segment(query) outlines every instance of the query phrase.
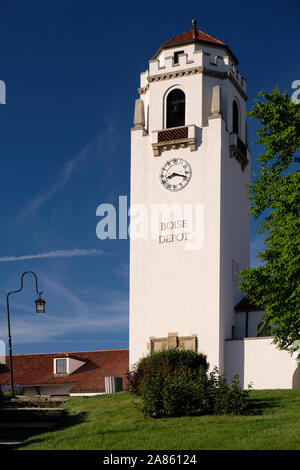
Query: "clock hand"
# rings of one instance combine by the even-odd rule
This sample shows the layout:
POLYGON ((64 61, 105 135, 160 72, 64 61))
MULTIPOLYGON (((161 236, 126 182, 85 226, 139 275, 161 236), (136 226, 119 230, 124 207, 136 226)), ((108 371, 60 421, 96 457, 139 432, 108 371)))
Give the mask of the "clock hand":
POLYGON ((187 176, 185 175, 176 173, 175 171, 174 173, 171 173, 173 174, 169 176, 168 179, 170 179, 176 176, 185 178, 186 180, 187 176))
POLYGON ((176 173, 176 176, 181 176, 179 177, 187 178, 187 176, 185 175, 176 173))

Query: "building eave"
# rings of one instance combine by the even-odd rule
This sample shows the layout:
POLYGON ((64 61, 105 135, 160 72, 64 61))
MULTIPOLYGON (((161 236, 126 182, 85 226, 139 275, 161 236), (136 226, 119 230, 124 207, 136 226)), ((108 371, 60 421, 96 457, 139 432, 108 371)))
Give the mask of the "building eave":
POLYGON ((245 297, 243 297, 243 298, 234 308, 234 309, 236 313, 243 312, 257 311, 261 311, 265 310, 263 308, 256 305, 249 300, 245 297))
POLYGON ((198 39, 194 39, 192 40, 182 41, 170 44, 162 44, 162 45, 155 53, 151 59, 152 60, 156 60, 158 56, 162 50, 167 49, 174 48, 179 46, 191 44, 196 43, 201 44, 214 48, 221 49, 225 49, 228 53, 228 55, 232 58, 236 66, 239 63, 236 57, 227 45, 223 44, 211 43, 213 42, 198 39))

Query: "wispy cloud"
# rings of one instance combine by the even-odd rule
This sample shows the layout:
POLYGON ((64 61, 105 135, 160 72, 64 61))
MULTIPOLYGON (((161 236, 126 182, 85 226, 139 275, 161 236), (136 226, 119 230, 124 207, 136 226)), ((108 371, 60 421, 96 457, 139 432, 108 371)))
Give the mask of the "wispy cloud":
MULTIPOLYGON (((16 311, 13 324, 13 332, 14 344, 41 343, 60 340, 64 341, 71 338, 78 338, 82 341, 87 342, 96 334, 106 339, 107 334, 114 334, 116 339, 121 332, 128 332, 128 293, 122 291, 101 289, 97 292, 91 291, 89 299, 85 300, 75 291, 67 287, 57 280, 41 274, 40 279, 47 292, 47 311, 45 315, 28 314, 24 306, 14 304, 16 311)), ((0 319, 0 340, 6 327, 5 319, 0 319)))
MULTIPOLYGON (((73 175, 74 174, 82 169, 92 158, 92 157, 101 155, 101 149, 107 140, 109 142, 111 141, 110 137, 112 133, 112 127, 108 126, 104 132, 93 139, 77 154, 66 162, 59 171, 55 179, 55 183, 44 192, 38 195, 27 202, 19 220, 22 221, 34 213, 58 191, 67 185, 73 175)), ((109 152, 109 150, 106 145, 106 151, 109 152)))
MULTIPOLYGON (((128 313, 126 312, 112 316, 108 310, 103 316, 97 315, 77 315, 72 317, 61 315, 52 315, 36 316, 32 315, 32 319, 28 317, 19 317, 14 320, 13 330, 14 344, 37 343, 41 343, 61 339, 65 340, 68 337, 75 335, 84 340, 88 340, 91 334, 99 333, 104 334, 120 331, 127 331, 128 327, 128 313)), ((5 326, 3 321, 3 331, 5 331, 5 326)))
POLYGON ((113 271, 121 278, 129 279, 129 264, 127 263, 122 263, 113 271))
POLYGON ((75 170, 79 167, 81 162, 85 159, 89 149, 91 145, 89 143, 79 154, 67 161, 65 165, 61 169, 57 178, 57 182, 45 192, 35 197, 29 201, 27 203, 21 217, 23 219, 35 212, 39 209, 41 205, 51 198, 56 192, 67 184, 75 170))
POLYGON ((26 255, 18 256, 0 257, 0 263, 7 262, 25 260, 37 259, 46 258, 58 258, 88 256, 103 256, 107 254, 103 250, 95 249, 72 249, 70 250, 58 250, 41 253, 26 255))

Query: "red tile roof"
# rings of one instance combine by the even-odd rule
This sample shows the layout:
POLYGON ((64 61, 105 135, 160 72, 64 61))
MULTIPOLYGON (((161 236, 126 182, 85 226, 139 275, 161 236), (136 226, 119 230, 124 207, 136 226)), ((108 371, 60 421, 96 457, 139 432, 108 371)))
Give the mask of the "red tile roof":
POLYGON ((187 42, 191 42, 195 40, 203 41, 204 42, 208 42, 220 45, 226 46, 226 44, 219 40, 213 37, 198 29, 195 30, 195 32, 193 28, 163 43, 162 47, 164 47, 170 45, 174 45, 178 43, 187 42))
MULTIPOLYGON (((107 376, 115 376, 123 378, 123 386, 126 385, 126 373, 129 367, 129 350, 110 350, 79 352, 65 353, 49 353, 18 355, 13 355, 13 362, 14 384, 24 385, 75 384, 69 392, 100 392, 105 390, 105 382, 104 378, 107 376), (53 358, 66 357, 67 354, 70 358, 76 356, 76 359, 81 359, 85 361, 81 367, 69 375, 58 376, 54 375, 53 364, 53 358)), ((0 385, 10 385, 9 357, 6 357, 6 365, 0 365, 0 385)))
POLYGON ((198 29, 193 27, 193 28, 163 43, 151 59, 156 59, 162 49, 166 48, 175 47, 179 45, 184 44, 195 42, 204 43, 208 45, 213 45, 213 46, 225 48, 238 65, 238 61, 228 46, 223 42, 217 39, 198 29))

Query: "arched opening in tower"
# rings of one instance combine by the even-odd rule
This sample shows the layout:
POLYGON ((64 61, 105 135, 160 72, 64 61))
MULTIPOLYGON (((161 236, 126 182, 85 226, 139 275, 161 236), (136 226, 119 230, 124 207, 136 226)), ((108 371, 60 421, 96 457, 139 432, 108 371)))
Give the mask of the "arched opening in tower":
POLYGON ((167 114, 166 127, 168 128, 184 126, 185 124, 185 95, 183 91, 179 89, 173 89, 167 97, 167 114))
POLYGON ((236 101, 233 101, 232 116, 232 132, 238 135, 239 133, 239 112, 238 105, 236 101))

